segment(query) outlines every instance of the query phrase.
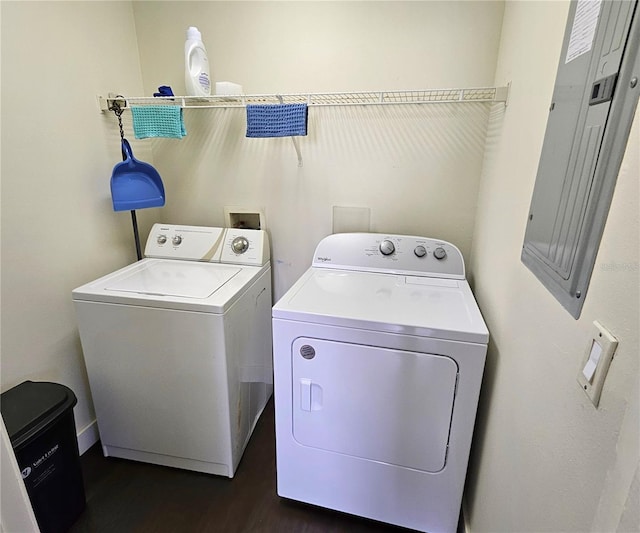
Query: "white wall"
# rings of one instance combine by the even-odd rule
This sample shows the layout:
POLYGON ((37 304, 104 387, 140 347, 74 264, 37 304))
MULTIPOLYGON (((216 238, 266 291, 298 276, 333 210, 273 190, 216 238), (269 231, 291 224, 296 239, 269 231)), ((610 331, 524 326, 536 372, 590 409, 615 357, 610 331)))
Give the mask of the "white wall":
POLYGON ((503 8, 502 1, 433 1, 423 2, 403 1, 357 2, 233 1, 215 2, 134 2, 145 90, 149 95, 160 85, 171 85, 177 94, 184 94, 184 43, 187 27, 193 25, 200 29, 207 50, 214 81, 234 81, 242 84, 246 94, 439 88, 492 84, 503 8))
MULTIPOLYGON (((469 254, 489 106, 481 104, 435 106, 310 108, 308 137, 299 138, 304 164, 299 169, 291 139, 247 139, 245 110, 185 110, 186 139, 152 141, 155 163, 165 181, 168 202, 161 215, 164 222, 224 226, 224 205, 264 208, 272 243, 276 300, 309 265, 317 241, 332 232, 332 206, 370 207, 372 231, 438 236, 451 241, 469 254)), ((309 92, 492 86, 503 11, 503 2, 137 2, 134 6, 146 95, 152 94, 159 85, 171 85, 176 93, 183 93, 185 28, 194 24, 201 30, 215 80, 241 83, 246 93, 309 92)))
MULTIPOLYGON (((71 297, 71 289, 136 259, 129 214, 112 212, 109 184, 112 166, 120 160, 119 135, 111 117, 103 116, 98 109, 95 96, 116 87, 125 92, 140 92, 142 87, 132 8, 127 2, 1 2, 2 79, 2 219, 2 292, 1 385, 3 391, 25 380, 60 382, 70 387, 79 398, 75 413, 77 429, 80 433, 94 421, 94 417, 71 297)), ((141 225, 148 225, 146 214, 141 214, 141 225)))
MULTIPOLYGON (((135 260, 129 214, 112 212, 109 188, 111 170, 120 157, 118 129, 113 113, 99 113, 95 95, 116 92, 129 95, 151 94, 159 84, 168 84, 183 92, 183 49, 186 26, 196 23, 204 33, 216 78, 242 82, 250 92, 387 89, 490 85, 494 75, 503 2, 352 3, 298 2, 1 2, 2 81, 2 292, 1 387, 3 391, 25 380, 50 380, 70 386, 79 398, 75 413, 81 448, 95 437, 94 417, 70 293, 73 288, 135 260)), ((277 291, 281 294, 307 266, 316 242, 331 231, 331 208, 334 204, 372 207, 372 230, 439 235, 469 251, 488 109, 482 105, 371 109, 331 109, 310 113, 310 137, 301 140, 305 166, 299 170, 290 139, 245 140, 243 111, 185 111, 189 135, 184 141, 133 141, 130 114, 125 112, 125 130, 138 157, 158 165, 167 185, 168 207, 138 212, 143 241, 153 221, 223 225, 223 205, 265 207, 273 241, 277 291)))
POLYGON ((507 2, 495 83, 513 82, 506 114, 493 113, 480 191, 471 262, 476 294, 492 335, 468 479, 467 512, 470 532, 638 531, 638 487, 639 411, 638 407, 639 239, 639 199, 640 113, 637 113, 581 318, 576 321, 554 299, 519 260, 568 10, 567 2, 507 2), (620 342, 604 387, 599 409, 595 409, 575 381, 589 340, 591 323, 597 319, 607 327, 620 342))

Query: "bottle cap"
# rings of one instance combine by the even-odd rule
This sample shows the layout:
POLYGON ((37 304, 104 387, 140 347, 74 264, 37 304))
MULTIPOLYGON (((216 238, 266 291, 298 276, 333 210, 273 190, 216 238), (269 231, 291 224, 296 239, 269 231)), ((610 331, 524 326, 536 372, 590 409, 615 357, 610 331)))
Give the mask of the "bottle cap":
POLYGON ((197 40, 201 40, 201 32, 197 29, 198 28, 193 26, 188 28, 187 33, 187 39, 197 40))

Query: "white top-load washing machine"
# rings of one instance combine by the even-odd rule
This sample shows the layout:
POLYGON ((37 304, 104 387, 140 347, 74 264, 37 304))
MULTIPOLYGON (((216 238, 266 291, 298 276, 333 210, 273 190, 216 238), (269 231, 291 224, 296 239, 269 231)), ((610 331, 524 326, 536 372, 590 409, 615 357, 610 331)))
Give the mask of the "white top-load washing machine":
POLYGON ((447 242, 421 237, 362 233, 332 235, 319 242, 311 267, 273 307, 274 365, 277 466, 277 489, 280 496, 430 533, 456 532, 489 334, 465 276, 464 261, 459 249, 447 242))
POLYGON ((157 224, 152 229, 145 248, 146 258, 74 290, 73 294, 82 346, 104 455, 112 456, 232 477, 259 417, 272 392, 271 273, 268 238, 265 231, 157 224))

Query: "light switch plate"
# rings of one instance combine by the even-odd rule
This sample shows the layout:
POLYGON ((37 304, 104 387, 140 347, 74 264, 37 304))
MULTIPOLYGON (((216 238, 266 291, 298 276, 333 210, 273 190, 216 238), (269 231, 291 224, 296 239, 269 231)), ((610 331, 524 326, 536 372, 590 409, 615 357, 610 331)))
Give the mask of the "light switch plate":
POLYGON ((592 328, 592 334, 586 348, 585 353, 580 370, 578 374, 577 380, 581 387, 597 409, 599 402, 604 382, 613 356, 618 344, 617 339, 603 326, 598 321, 594 321, 592 328))

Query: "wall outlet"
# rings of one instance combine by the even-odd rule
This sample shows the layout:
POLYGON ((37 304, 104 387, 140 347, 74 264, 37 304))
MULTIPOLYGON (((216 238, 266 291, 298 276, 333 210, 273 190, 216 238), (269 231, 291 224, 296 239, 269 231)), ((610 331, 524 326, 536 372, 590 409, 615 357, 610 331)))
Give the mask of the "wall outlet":
POLYGON ((598 321, 594 321, 592 328, 592 335, 587 345, 582 365, 577 377, 577 381, 597 409, 606 376, 613 356, 618 344, 617 339, 603 326, 598 321))

